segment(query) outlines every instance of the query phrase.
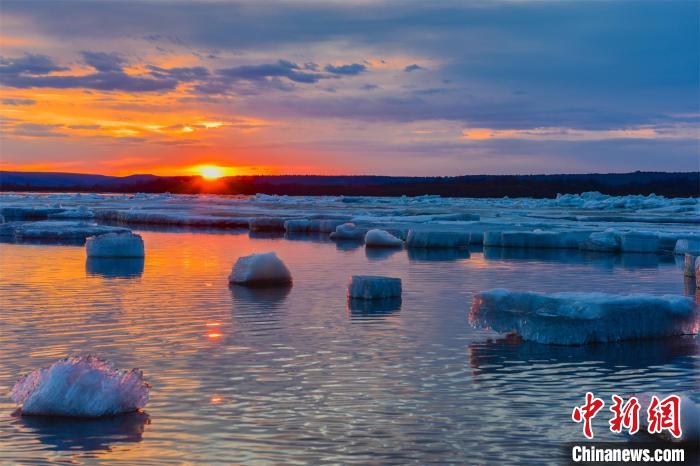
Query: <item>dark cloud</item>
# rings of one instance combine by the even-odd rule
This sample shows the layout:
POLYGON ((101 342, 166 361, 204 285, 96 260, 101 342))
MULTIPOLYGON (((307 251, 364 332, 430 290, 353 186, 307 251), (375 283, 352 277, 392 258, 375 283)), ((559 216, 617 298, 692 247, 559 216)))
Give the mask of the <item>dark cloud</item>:
POLYGON ((0 75, 17 75, 21 74, 34 75, 45 75, 54 72, 67 70, 67 68, 59 66, 50 58, 44 55, 30 54, 25 54, 23 57, 11 58, 0 57, 0 75))
POLYGON ((412 65, 407 65, 404 69, 405 72, 410 72, 424 69, 423 67, 417 64, 410 64, 412 65))
POLYGON ((97 52, 82 52, 85 62, 96 69, 95 73, 84 75, 52 75, 53 71, 65 71, 69 69, 56 65, 54 61, 48 57, 39 55, 27 55, 17 58, 0 58, 0 83, 6 86, 17 88, 80 88, 107 91, 147 92, 173 90, 178 84, 178 80, 171 77, 149 77, 129 75, 124 72, 121 67, 125 60, 116 55, 97 52))
POLYGON ((83 51, 82 54, 85 63, 100 72, 120 72, 123 70, 123 66, 126 62, 122 57, 117 54, 111 53, 97 52, 83 51))
POLYGON ((179 67, 167 69, 151 65, 145 67, 150 70, 153 76, 160 79, 169 78, 175 79, 183 82, 201 80, 206 78, 211 75, 207 68, 201 66, 191 67, 179 67))
POLYGON ((20 123, 9 126, 3 126, 2 133, 13 136, 32 137, 66 137, 68 135, 59 131, 64 126, 57 124, 45 124, 23 123, 20 123))
POLYGON ((12 106, 30 106, 36 104, 36 101, 32 99, 5 98, 4 98, 0 100, 1 104, 12 106))
POLYGON ((297 83, 315 83, 324 78, 324 75, 316 72, 309 72, 295 63, 284 60, 278 60, 278 63, 251 65, 245 65, 217 70, 218 74, 232 80, 261 81, 267 80, 273 78, 284 78, 297 83))
POLYGON ((367 70, 366 65, 357 63, 351 63, 353 64, 348 64, 336 66, 332 65, 328 65, 324 68, 327 72, 338 75, 356 75, 361 73, 367 70))

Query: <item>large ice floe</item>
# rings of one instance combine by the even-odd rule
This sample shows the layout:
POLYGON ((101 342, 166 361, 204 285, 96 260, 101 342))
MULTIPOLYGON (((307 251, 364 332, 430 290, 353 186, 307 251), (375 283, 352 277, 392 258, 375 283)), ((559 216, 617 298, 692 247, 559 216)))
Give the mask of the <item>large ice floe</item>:
POLYGON ((384 230, 378 229, 371 229, 366 234, 364 240, 366 247, 391 248, 399 248, 403 246, 403 240, 384 230))
POLYGON ((292 284, 292 277, 289 270, 282 260, 278 258, 275 252, 254 254, 238 258, 229 277, 229 282, 235 284, 249 286, 287 286, 292 284))
POLYGON ((409 230, 406 242, 407 247, 414 248, 468 248, 471 238, 471 232, 439 230, 422 230, 412 229, 409 230))
POLYGON ((89 355, 78 357, 71 357, 63 359, 46 368, 37 369, 19 379, 10 392, 11 399, 20 406, 23 415, 40 415, 86 417, 96 417, 109 416, 131 412, 144 408, 148 401, 150 386, 144 379, 143 374, 139 369, 121 370, 115 369, 110 362, 89 355))
MULTIPOLYGON (((692 444, 696 446, 700 444, 700 404, 698 404, 685 395, 679 395, 680 401, 679 415, 681 432, 680 437, 675 437, 665 430, 660 434, 653 434, 662 440, 670 442, 692 444)), ((637 397, 643 407, 648 407, 651 402, 652 397, 655 396, 660 400, 664 399, 666 395, 650 392, 645 392, 637 397)), ((646 430, 648 426, 648 418, 645 414, 640 417, 640 423, 643 430, 646 430)))
POLYGON ((348 289, 348 299, 363 299, 368 300, 398 298, 401 297, 402 292, 401 279, 390 277, 363 275, 354 275, 351 279, 348 289))
POLYGON ((549 294, 529 292, 512 292, 502 288, 476 293, 469 316, 470 323, 475 326, 489 328, 502 333, 514 332, 524 339, 549 344, 576 345, 582 344, 679 335, 699 333, 700 321, 697 310, 691 298, 674 295, 657 296, 645 294, 616 295, 601 293, 586 293, 568 292, 549 294))
POLYGON ((91 258, 142 258, 145 254, 143 241, 140 235, 129 232, 121 232, 117 233, 110 233, 86 239, 86 248, 87 256, 91 258))
MULTIPOLYGON (((345 196, 280 196, 266 195, 242 196, 147 194, 0 194, 0 213, 9 223, 0 226, 0 235, 17 239, 46 235, 50 238, 83 238, 108 232, 97 232, 95 228, 119 228, 95 223, 124 223, 130 225, 169 225, 192 228, 244 228, 254 232, 318 233, 334 240, 362 240, 369 229, 380 229, 406 240, 407 248, 465 248, 472 244, 483 244, 487 247, 532 248, 578 248, 600 252, 665 252, 674 250, 678 240, 685 239, 678 246, 700 240, 697 228, 700 223, 699 200, 692 198, 667 198, 660 196, 612 196, 591 192, 580 194, 563 194, 554 199, 514 198, 443 198, 439 196, 397 197, 345 196)), ((689 252, 678 248, 677 254, 689 252)))

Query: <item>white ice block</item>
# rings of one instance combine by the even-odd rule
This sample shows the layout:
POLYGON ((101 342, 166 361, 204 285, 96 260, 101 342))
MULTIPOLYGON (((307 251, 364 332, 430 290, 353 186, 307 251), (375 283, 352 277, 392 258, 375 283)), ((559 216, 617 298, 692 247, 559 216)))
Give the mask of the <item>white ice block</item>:
POLYGON ((397 278, 378 276, 363 276, 357 275, 352 277, 348 290, 348 298, 355 299, 369 299, 367 300, 393 298, 400 297, 402 292, 401 279, 397 278))
POLYGON ((139 369, 123 370, 115 369, 110 362, 89 355, 63 359, 46 368, 38 369, 19 379, 14 386, 10 394, 12 400, 21 406, 21 414, 84 417, 96 417, 109 416, 136 411, 144 407, 148 401, 150 386, 144 379, 143 374, 139 369))
POLYGON ((144 244, 140 235, 127 232, 121 233, 112 233, 91 237, 87 239, 86 244, 87 257, 107 257, 111 258, 126 257, 132 258, 145 257, 144 244))
POLYGON ((377 229, 371 229, 366 234, 364 240, 366 247, 398 248, 403 246, 403 241, 385 230, 377 229))
POLYGON ((547 294, 528 292, 513 292, 503 289, 496 289, 475 294, 469 317, 470 322, 475 326, 491 328, 498 332, 509 332, 514 331, 524 339, 542 343, 570 345, 689 334, 696 334, 700 326, 697 311, 692 300, 684 296, 670 295, 659 296, 644 294, 617 295, 601 293, 582 293, 570 292, 547 294))
POLYGON ((289 270, 282 260, 278 258, 275 252, 256 254, 240 257, 233 266, 232 271, 229 277, 229 282, 242 285, 253 286, 284 286, 292 284, 292 277, 289 270))

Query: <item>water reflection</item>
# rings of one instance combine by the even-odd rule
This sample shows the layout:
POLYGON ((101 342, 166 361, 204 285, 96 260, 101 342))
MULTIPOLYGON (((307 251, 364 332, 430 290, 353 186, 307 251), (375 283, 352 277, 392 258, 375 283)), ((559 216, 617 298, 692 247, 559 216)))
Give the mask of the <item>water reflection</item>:
POLYGON ((143 274, 144 268, 144 258, 93 258, 86 259, 86 272, 91 275, 98 275, 107 278, 132 278, 139 277, 143 274))
POLYGON ((252 239, 281 239, 285 237, 285 231, 256 231, 250 230, 247 236, 252 239))
POLYGON ((398 297, 396 298, 370 300, 360 299, 348 299, 348 309, 350 312, 351 318, 365 318, 380 317, 390 315, 400 311, 402 303, 402 299, 398 297))
POLYGON ((466 259, 470 258, 470 253, 468 249, 444 248, 407 248, 408 259, 411 261, 454 261, 466 259))
POLYGON ((693 335, 666 338, 624 341, 620 342, 573 346, 547 345, 523 340, 514 334, 494 340, 490 339, 483 342, 469 344, 469 359, 474 377, 490 372, 501 373, 511 372, 520 365, 514 363, 514 361, 521 363, 523 368, 537 362, 554 366, 558 364, 574 364, 583 365, 594 362, 598 367, 614 369, 624 367, 634 369, 642 369, 672 363, 681 358, 695 356, 700 350, 700 343, 693 335))
POLYGON ((674 255, 666 254, 627 253, 621 254, 587 251, 582 251, 575 249, 533 248, 512 248, 490 247, 483 247, 484 258, 493 261, 523 261, 556 262, 570 264, 591 264, 604 269, 612 269, 617 266, 630 269, 649 268, 657 268, 663 264, 674 264, 674 255))
POLYGON ((271 287, 248 287, 232 284, 229 287, 235 303, 262 309, 279 308, 287 297, 291 290, 291 286, 271 287))
POLYGON ((96 419, 42 416, 18 416, 16 425, 33 433, 39 441, 55 451, 110 451, 114 444, 142 442, 146 424, 150 424, 150 416, 144 412, 135 412, 113 417, 96 419))
POLYGON ((384 260, 389 258, 402 250, 401 248, 376 248, 370 247, 365 249, 365 255, 369 260, 378 261, 384 260))
POLYGON ((339 240, 335 241, 336 249, 342 251, 352 251, 364 246, 364 240, 339 240))

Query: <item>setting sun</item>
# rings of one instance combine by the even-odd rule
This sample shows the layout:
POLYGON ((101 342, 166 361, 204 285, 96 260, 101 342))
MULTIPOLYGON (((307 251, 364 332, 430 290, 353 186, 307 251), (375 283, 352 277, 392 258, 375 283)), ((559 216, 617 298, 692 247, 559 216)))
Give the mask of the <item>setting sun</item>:
POLYGON ((216 179, 226 175, 226 169, 222 167, 211 165, 206 165, 197 167, 197 171, 203 178, 208 179, 216 179))

